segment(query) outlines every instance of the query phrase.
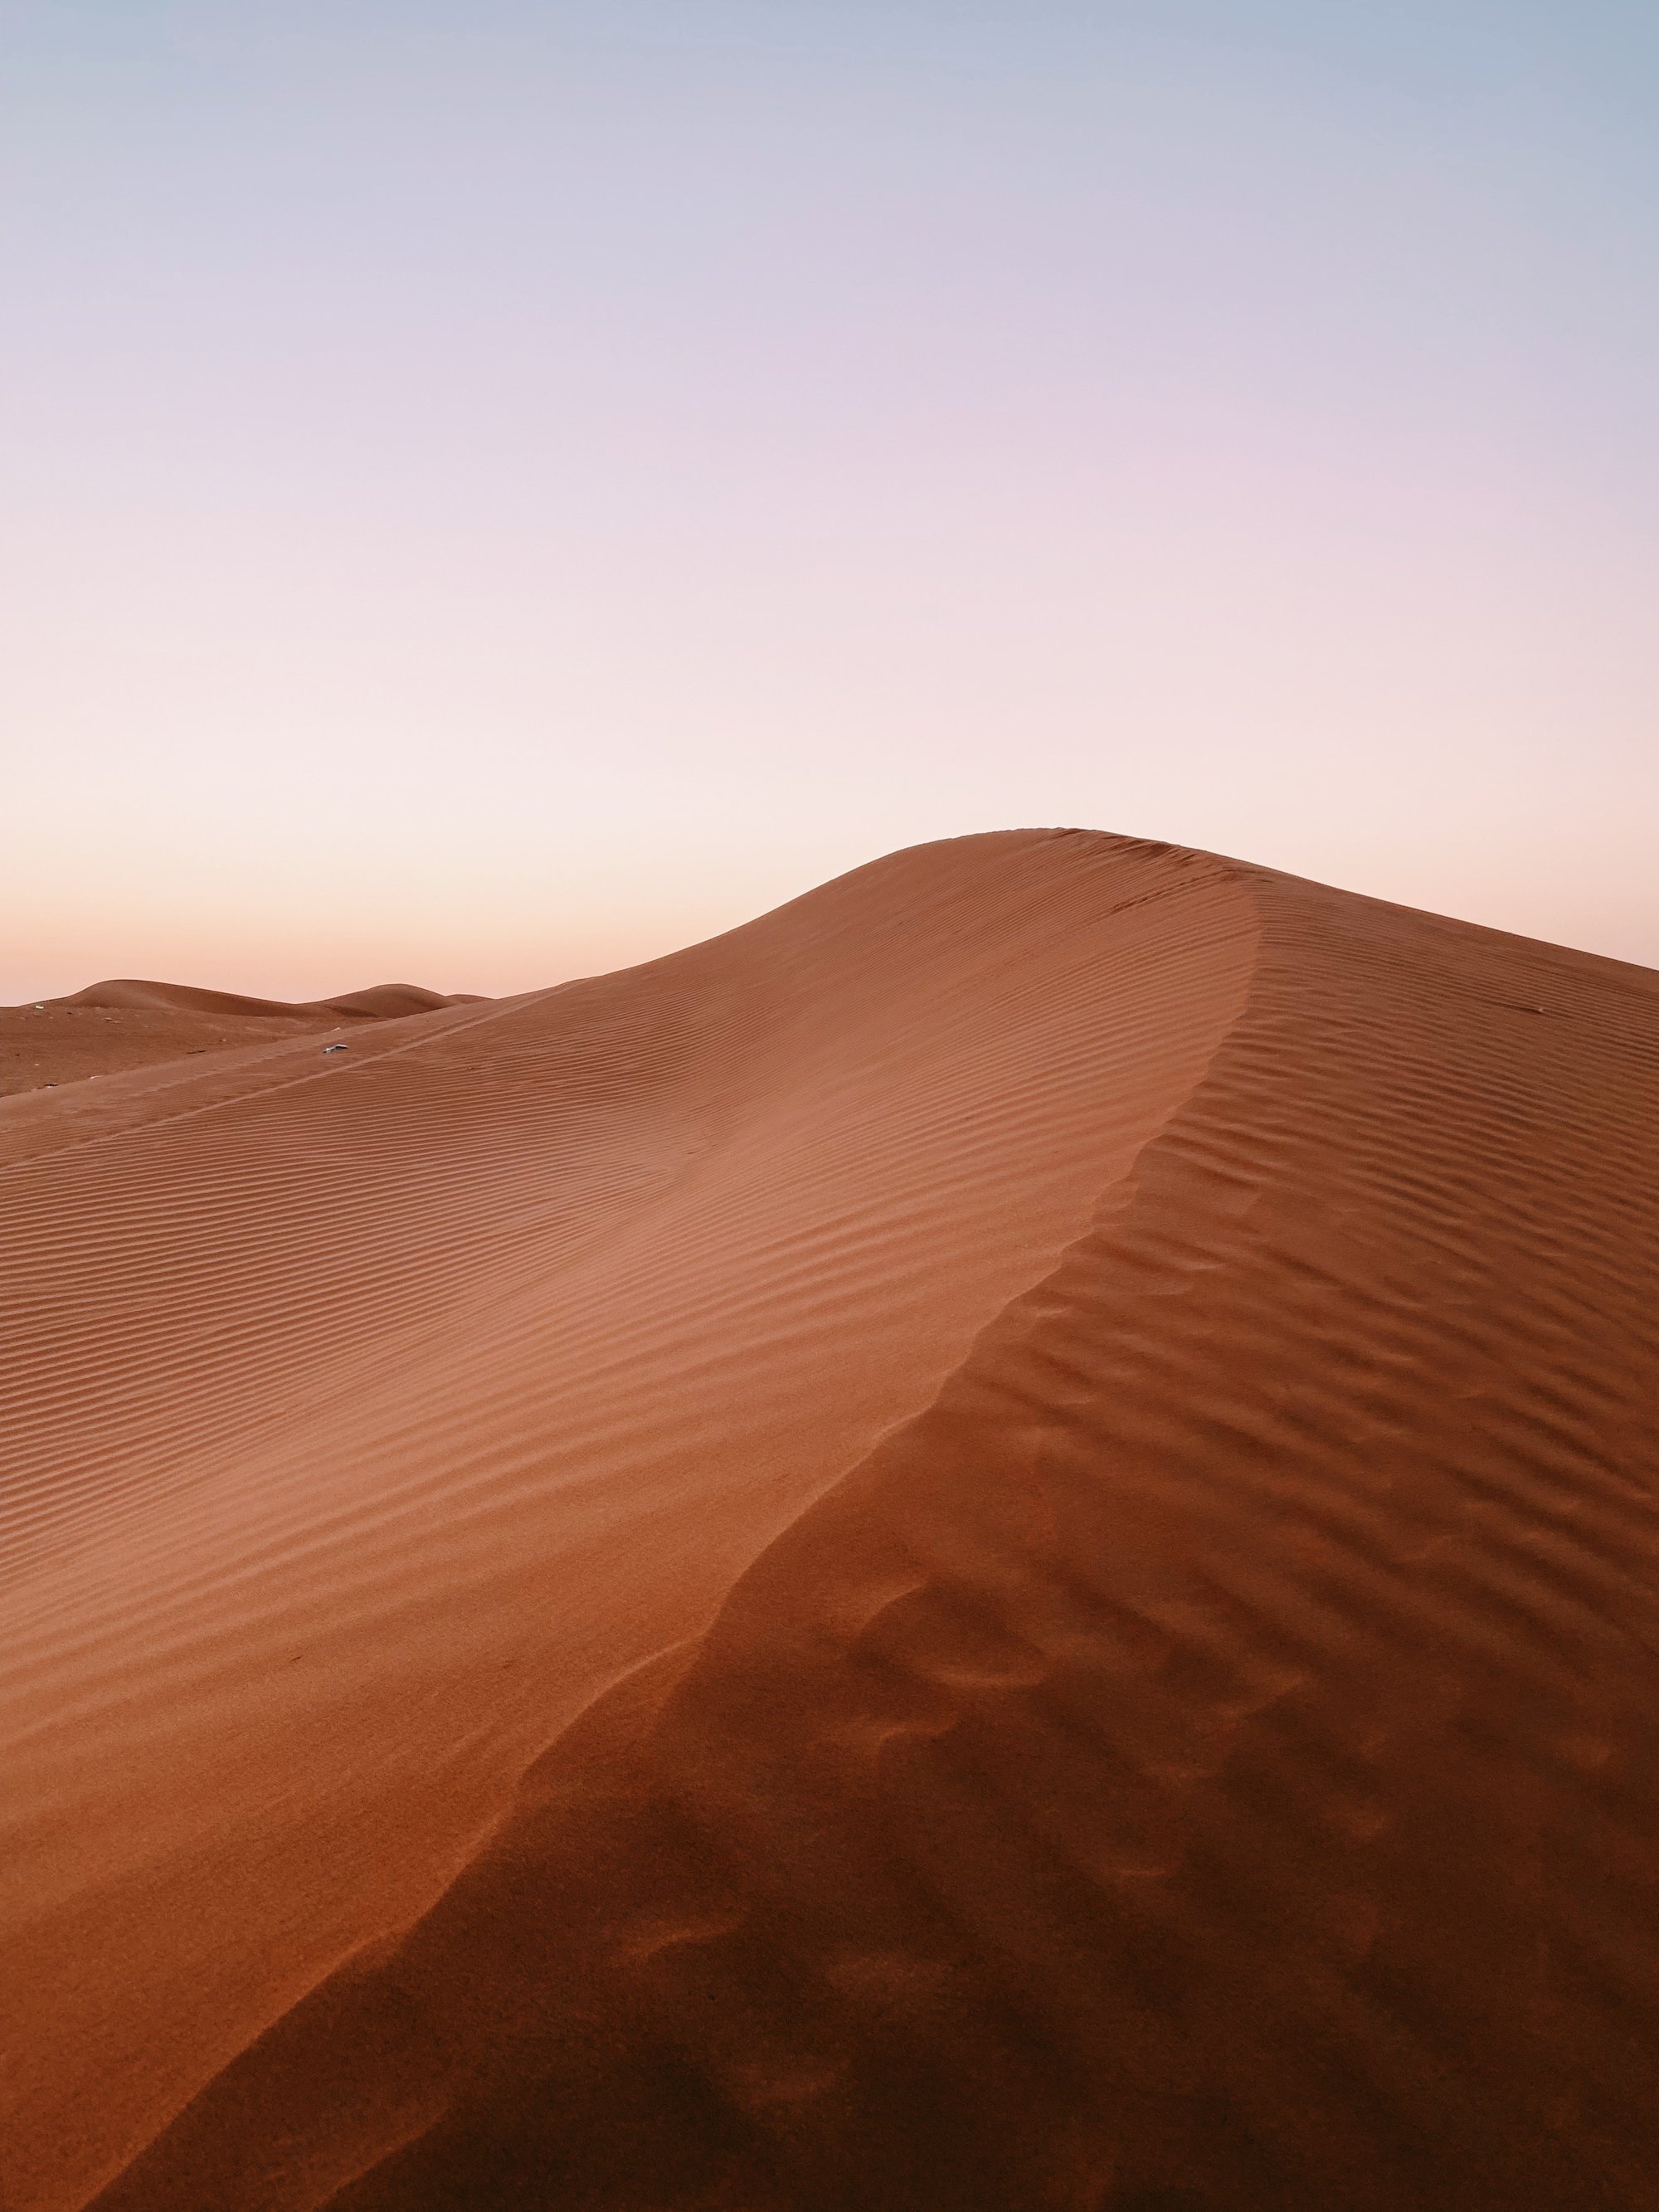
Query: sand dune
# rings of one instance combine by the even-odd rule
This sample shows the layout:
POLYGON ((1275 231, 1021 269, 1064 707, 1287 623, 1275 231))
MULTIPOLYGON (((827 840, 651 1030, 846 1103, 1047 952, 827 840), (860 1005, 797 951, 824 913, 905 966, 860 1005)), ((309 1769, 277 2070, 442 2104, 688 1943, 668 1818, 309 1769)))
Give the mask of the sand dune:
POLYGON ((0 1103, 5 1396, 3 2030, 6 2207, 407 2212, 472 2208, 972 2209, 1648 2207, 1659 2169, 1659 975, 1359 899, 1214 857, 1082 832, 1030 832, 905 852, 671 960, 519 1000, 401 1012, 325 1058, 312 1032, 0 1103))
POLYGON ((0 1098, 207 1052, 276 1042, 316 1031, 333 1032, 358 1021, 397 1018, 456 1004, 479 1003, 474 997, 450 998, 417 986, 389 983, 325 1000, 291 1003, 133 978, 99 982, 68 997, 0 1008, 0 1098))

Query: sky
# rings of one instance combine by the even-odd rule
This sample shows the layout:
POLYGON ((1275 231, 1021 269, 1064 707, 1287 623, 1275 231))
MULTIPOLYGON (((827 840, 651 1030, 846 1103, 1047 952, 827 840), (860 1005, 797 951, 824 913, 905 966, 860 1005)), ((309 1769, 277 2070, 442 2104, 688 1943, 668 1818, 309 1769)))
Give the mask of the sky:
POLYGON ((391 978, 497 994, 614 968, 705 937, 895 847, 982 829, 1076 823, 1204 847, 1407 903, 1659 966, 1659 8, 1632 0, 0 0, 0 1000, 24 1000, 125 974, 301 998, 391 978))

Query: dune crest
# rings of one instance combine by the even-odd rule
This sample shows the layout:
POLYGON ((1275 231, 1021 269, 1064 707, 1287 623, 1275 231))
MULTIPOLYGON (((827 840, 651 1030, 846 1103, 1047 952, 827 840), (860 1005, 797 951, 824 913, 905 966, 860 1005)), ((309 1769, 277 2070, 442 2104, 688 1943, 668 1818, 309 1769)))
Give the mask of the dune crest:
POLYGON ((22 1255, 7 1426, 27 1446, 7 1527, 15 1684, 5 1725, 9 2047, 26 2053, 8 2123, 17 2203, 46 2208, 780 2207, 1637 2206, 1658 2162, 1659 1587, 1653 1574, 1659 1287, 1659 977, 1195 854, 1084 832, 982 837, 896 855, 672 961, 495 1007, 446 1010, 348 1074, 297 1048, 234 1096, 131 1093, 103 1127, 0 1176, 0 1233, 22 1255))

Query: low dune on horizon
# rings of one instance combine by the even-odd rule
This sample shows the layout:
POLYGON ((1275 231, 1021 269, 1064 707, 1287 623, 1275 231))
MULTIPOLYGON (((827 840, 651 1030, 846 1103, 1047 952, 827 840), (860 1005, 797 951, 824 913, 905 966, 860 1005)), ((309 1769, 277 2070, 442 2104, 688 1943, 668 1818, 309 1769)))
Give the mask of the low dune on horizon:
POLYGON ((1181 848, 1076 830, 972 836, 894 854, 707 944, 621 973, 494 1001, 390 986, 299 1007, 153 983, 107 984, 0 1019, 3 1692, 0 1711, 0 2209, 12 2212, 1640 2212, 1659 2188, 1659 975, 1181 848))
POLYGON ((380 985, 323 1000, 293 1003, 139 979, 115 979, 94 984, 69 996, 0 1007, 0 1098, 140 1066, 239 1048, 246 1049, 317 1032, 334 1036, 363 1021, 385 1021, 456 1004, 483 1003, 475 994, 446 995, 409 983, 380 985))

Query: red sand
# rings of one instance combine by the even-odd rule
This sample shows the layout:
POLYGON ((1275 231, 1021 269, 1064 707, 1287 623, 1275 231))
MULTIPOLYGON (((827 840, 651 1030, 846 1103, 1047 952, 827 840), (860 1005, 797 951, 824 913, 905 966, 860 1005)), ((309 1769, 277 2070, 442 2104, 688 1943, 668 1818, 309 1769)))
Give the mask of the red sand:
POLYGON ((319 1030, 339 1036, 362 1020, 394 1018, 477 999, 448 998, 412 985, 384 985, 328 1000, 294 1004, 185 987, 125 979, 94 985, 70 997, 0 1008, 0 1097, 9 1097, 131 1067, 277 1041, 319 1030))
POLYGON ((0 1103, 5 1324, 3 2193, 12 2208, 777 2212, 1652 2207, 1659 2177, 1659 976, 1193 854, 1076 831, 977 838, 895 855, 711 944, 616 977, 381 1020, 325 1059, 313 1032, 0 1103))

